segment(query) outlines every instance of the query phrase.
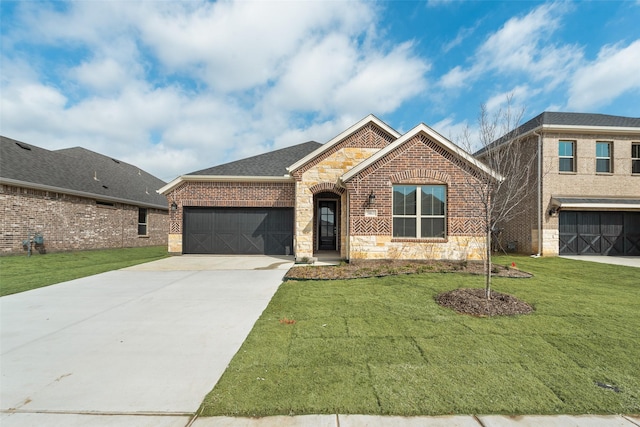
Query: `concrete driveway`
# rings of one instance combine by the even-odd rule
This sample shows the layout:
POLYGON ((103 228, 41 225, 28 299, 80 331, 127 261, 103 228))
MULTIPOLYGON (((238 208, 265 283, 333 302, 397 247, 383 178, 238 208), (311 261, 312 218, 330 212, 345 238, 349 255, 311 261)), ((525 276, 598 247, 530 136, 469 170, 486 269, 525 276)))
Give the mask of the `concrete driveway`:
POLYGON ((206 394, 214 386, 278 287, 286 270, 293 264, 293 258, 251 257, 201 257, 181 256, 102 274, 0 298, 1 344, 0 424, 4 427, 38 425, 119 425, 186 426, 206 394))
POLYGON ((570 256, 562 255, 561 258, 583 261, 625 266, 640 268, 640 257, 636 256, 604 256, 592 255, 570 256))

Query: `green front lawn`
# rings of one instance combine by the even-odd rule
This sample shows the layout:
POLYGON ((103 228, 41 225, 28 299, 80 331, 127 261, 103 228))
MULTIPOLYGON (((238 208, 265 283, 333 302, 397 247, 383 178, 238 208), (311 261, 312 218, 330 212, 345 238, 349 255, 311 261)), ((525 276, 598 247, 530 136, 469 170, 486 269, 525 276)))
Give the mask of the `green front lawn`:
POLYGON ((459 273, 439 273, 337 281, 291 281, 283 283, 214 389, 205 399, 200 410, 204 416, 223 415, 260 416, 279 414, 385 414, 402 415, 469 414, 640 413, 640 269, 553 258, 500 257, 496 261, 504 265, 515 261, 519 268, 534 273, 533 279, 494 278, 494 289, 521 298, 536 307, 534 314, 516 317, 477 318, 458 314, 437 305, 433 299, 438 293, 460 287, 483 287, 483 277, 459 273), (610 385, 618 390, 600 387, 598 383, 610 385))
POLYGON ((41 255, 36 253, 30 257, 26 255, 6 256, 0 257, 0 296, 7 295, 96 274, 155 260, 168 256, 166 246, 153 247, 132 248, 56 253, 41 255))

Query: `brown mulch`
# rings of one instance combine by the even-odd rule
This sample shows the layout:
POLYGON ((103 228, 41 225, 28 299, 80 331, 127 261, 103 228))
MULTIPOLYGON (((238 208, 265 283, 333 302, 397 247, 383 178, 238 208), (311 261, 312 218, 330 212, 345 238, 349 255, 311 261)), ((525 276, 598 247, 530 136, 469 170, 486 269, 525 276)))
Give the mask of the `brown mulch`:
POLYGON ((437 303, 444 307, 448 307, 459 313, 480 316, 515 315, 528 314, 533 311, 533 307, 526 303, 511 295, 492 291, 490 300, 485 299, 485 289, 457 289, 440 294, 435 298, 437 303))
MULTIPOLYGON (((336 266, 303 266, 299 265, 291 268, 285 276, 285 280, 328 280, 376 277, 382 277, 391 275, 408 274, 461 272, 479 275, 484 275, 484 267, 482 262, 428 261, 369 260, 347 262, 336 266)), ((527 278, 533 275, 510 266, 494 264, 492 276, 497 277, 527 278)))

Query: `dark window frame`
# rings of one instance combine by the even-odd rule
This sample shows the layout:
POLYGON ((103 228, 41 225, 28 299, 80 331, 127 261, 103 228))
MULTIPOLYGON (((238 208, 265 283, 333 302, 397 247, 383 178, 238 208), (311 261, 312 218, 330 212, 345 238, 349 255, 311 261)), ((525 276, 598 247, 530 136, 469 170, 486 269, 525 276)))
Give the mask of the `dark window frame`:
POLYGON ((559 163, 558 168, 559 172, 573 173, 576 172, 576 141, 560 140, 558 142, 558 153, 559 163), (571 153, 569 154, 562 150, 564 144, 570 144, 571 149, 571 153), (566 166, 569 165, 569 167, 566 166))
POLYGON ((447 185, 393 185, 392 210, 392 237, 404 239, 447 239, 447 185), (396 199, 401 194, 402 200, 396 199))
POLYGON ((632 142, 631 151, 631 170, 632 174, 639 175, 640 175, 640 142, 632 142))
POLYGON ((138 236, 148 236, 148 209, 146 208, 138 208, 138 236))
POLYGON ((613 164, 612 160, 613 156, 613 143, 610 141, 596 141, 596 173, 608 174, 613 173, 613 164), (607 147, 607 151, 606 155, 602 155, 599 149, 601 147, 607 147))

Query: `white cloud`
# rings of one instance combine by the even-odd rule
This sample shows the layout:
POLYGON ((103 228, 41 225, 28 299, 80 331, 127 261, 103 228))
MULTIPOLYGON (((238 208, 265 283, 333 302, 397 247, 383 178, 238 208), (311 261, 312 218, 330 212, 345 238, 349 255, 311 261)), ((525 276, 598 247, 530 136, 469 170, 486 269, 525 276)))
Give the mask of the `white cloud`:
POLYGON ((595 60, 587 64, 576 72, 570 85, 568 105, 570 109, 584 110, 607 104, 617 97, 625 93, 632 92, 638 93, 640 89, 640 73, 638 69, 640 62, 640 40, 636 40, 627 46, 616 45, 603 47, 595 60))
POLYGON ((415 54, 412 42, 393 44, 377 40, 378 7, 370 2, 190 2, 122 2, 18 3, 12 27, 3 34, 2 114, 4 135, 50 149, 81 146, 137 165, 166 180, 178 175, 266 151, 314 139, 322 143, 367 114, 391 112, 407 100, 419 95, 427 86, 428 63, 415 54), (52 47, 64 52, 64 61, 39 55, 21 59, 33 53, 21 50, 23 46, 36 47, 36 52, 52 47))
POLYGON ((511 89, 511 90, 496 94, 488 99, 485 103, 488 114, 495 114, 499 111, 508 108, 514 111, 522 111, 528 101, 536 95, 541 92, 541 89, 532 88, 528 85, 524 84, 525 85, 519 85, 511 89))
POLYGON ((468 130, 472 133, 476 131, 473 130, 473 125, 466 120, 460 121, 456 121, 455 116, 451 115, 430 126, 436 131, 451 141, 466 149, 464 138, 465 131, 468 130))
POLYGON ((462 42, 468 38, 476 31, 479 26, 481 22, 479 20, 473 27, 461 28, 456 35, 454 39, 444 44, 442 49, 446 53, 455 47, 459 46, 462 42))
POLYGON ((212 87, 222 91, 240 90, 267 83, 279 75, 283 63, 298 52, 304 41, 327 32, 337 32, 348 37, 365 32, 374 17, 370 8, 361 3, 315 2, 239 2, 181 3, 177 9, 173 3, 167 3, 165 7, 151 12, 149 18, 141 21, 142 38, 156 53, 165 66, 175 70, 191 70, 212 87))
POLYGON ((582 50, 574 46, 548 44, 548 38, 560 27, 560 18, 568 9, 563 3, 542 4, 525 16, 511 18, 497 31, 489 36, 473 55, 471 65, 466 68, 459 66, 453 68, 441 78, 440 83, 444 88, 450 89, 470 85, 487 73, 496 72, 504 75, 523 74, 533 81, 548 80, 548 89, 555 87, 577 63, 582 56, 582 50))

